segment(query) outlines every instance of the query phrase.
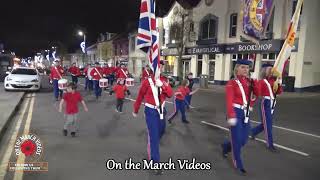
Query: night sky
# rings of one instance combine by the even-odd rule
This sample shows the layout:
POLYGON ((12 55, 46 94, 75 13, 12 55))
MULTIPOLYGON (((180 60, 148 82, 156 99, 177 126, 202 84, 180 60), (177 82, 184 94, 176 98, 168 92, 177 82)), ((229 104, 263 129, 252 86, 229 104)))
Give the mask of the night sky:
POLYGON ((86 30, 89 44, 95 42, 100 32, 114 32, 118 33, 126 31, 128 24, 136 25, 138 23, 140 0, 86 0, 88 1, 73 0, 0 0, 0 42, 4 43, 6 49, 12 50, 19 56, 27 56, 32 55, 41 49, 45 49, 55 45, 63 43, 69 51, 73 51, 77 48, 82 39, 77 34, 78 29, 86 30))

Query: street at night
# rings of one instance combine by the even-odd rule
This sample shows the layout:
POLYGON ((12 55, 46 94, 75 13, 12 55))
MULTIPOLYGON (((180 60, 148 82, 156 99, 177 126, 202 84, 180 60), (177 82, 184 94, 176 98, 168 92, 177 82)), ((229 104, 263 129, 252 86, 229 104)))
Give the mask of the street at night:
POLYGON ((58 1, 42 2, 33 1, 17 2, 13 0, 0 3, 0 61, 0 180, 95 180, 108 179, 149 180, 166 179, 269 180, 314 180, 319 179, 320 153, 320 80, 319 37, 320 25, 317 18, 320 1, 303 0, 129 0, 80 2, 74 1, 62 2, 58 1))

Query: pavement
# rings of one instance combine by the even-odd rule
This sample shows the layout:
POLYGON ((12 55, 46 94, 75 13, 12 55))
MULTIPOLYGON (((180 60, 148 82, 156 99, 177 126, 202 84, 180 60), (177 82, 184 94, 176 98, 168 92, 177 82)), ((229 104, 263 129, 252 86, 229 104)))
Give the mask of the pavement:
MULTIPOLYGON (((37 93, 29 93, 25 96, 20 109, 17 113, 0 144, 0 159, 2 159, 0 169, 0 180, 22 179, 27 180, 65 180, 79 180, 124 179, 137 180, 146 179, 150 180, 163 179, 179 179, 188 180, 199 178, 203 179, 240 180, 244 179, 255 180, 283 180, 287 179, 294 180, 302 179, 317 180, 320 174, 318 168, 320 164, 320 124, 319 119, 320 113, 317 109, 320 105, 320 94, 315 93, 295 94, 287 93, 279 97, 274 125, 274 137, 278 152, 274 153, 267 151, 263 142, 250 140, 242 152, 243 161, 248 173, 245 177, 240 175, 232 168, 231 158, 224 159, 221 155, 220 144, 228 137, 227 126, 225 119, 225 95, 223 91, 224 86, 218 86, 205 90, 201 90, 192 97, 192 104, 194 108, 187 112, 187 118, 191 123, 187 125, 181 123, 180 116, 175 119, 171 125, 167 124, 166 133, 160 143, 161 161, 165 162, 171 157, 175 163, 179 159, 185 159, 191 161, 194 157, 197 162, 207 162, 212 164, 210 170, 166 170, 162 176, 156 176, 146 170, 111 170, 106 167, 106 162, 112 159, 121 163, 130 158, 135 162, 140 162, 148 157, 146 148, 147 136, 146 125, 143 113, 143 107, 141 107, 137 118, 132 118, 132 103, 136 97, 138 85, 129 88, 133 95, 125 101, 123 114, 115 113, 115 101, 114 96, 110 96, 106 93, 97 101, 92 93, 84 91, 83 86, 79 85, 79 90, 87 103, 89 110, 88 114, 80 107, 79 119, 80 123, 80 131, 77 137, 63 136, 62 131, 64 116, 57 111, 58 103, 54 99, 49 85, 43 84, 44 89, 37 93), (12 148, 17 137, 25 132, 32 133, 40 137, 44 148, 43 154, 39 161, 48 163, 49 170, 45 172, 15 172, 6 170, 8 162, 21 162, 15 155, 12 148)), ((252 118, 252 126, 260 121, 256 106, 252 118)), ((169 115, 173 110, 172 99, 168 99, 167 108, 169 115)), ((257 138, 264 141, 264 137, 261 133, 257 138)))
POLYGON ((24 93, 25 92, 6 92, 3 87, 3 83, 0 83, 0 140, 6 129, 8 125, 8 124, 14 115, 23 99, 24 93))

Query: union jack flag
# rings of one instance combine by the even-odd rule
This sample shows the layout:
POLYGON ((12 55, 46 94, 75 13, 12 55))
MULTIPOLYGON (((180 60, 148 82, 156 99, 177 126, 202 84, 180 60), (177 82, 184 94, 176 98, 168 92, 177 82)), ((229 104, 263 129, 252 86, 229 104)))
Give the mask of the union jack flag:
POLYGON ((153 71, 156 79, 160 78, 160 59, 158 35, 159 34, 156 25, 155 4, 155 0, 141 0, 140 13, 139 26, 138 30, 137 43, 137 47, 146 53, 149 61, 149 65, 153 71))

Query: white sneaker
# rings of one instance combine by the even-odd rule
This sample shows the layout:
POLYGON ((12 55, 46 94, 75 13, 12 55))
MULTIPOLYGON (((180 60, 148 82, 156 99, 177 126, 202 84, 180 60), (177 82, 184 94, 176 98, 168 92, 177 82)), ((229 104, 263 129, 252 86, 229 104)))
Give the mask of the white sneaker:
POLYGON ((120 112, 116 109, 114 110, 118 113, 120 112))

